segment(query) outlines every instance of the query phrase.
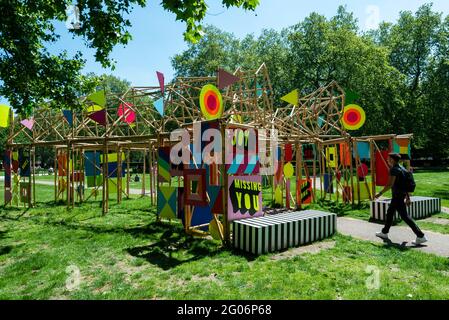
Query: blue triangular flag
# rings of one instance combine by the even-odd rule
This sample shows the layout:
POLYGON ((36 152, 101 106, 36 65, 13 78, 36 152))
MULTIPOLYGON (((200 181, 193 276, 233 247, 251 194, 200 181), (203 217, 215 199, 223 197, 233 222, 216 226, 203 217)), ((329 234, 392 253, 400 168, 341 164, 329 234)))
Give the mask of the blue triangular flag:
POLYGON ((164 100, 162 96, 161 98, 160 98, 154 102, 154 106, 156 109, 161 115, 162 117, 164 114, 164 100))
POLYGON ((320 128, 323 127, 324 123, 325 123, 325 119, 324 116, 320 115, 318 118, 317 123, 318 121, 318 125, 320 128))
POLYGON ((257 87, 256 93, 257 97, 261 97, 263 93, 262 86, 263 85, 257 84, 256 89, 257 87))
POLYGON ((62 110, 63 114, 65 118, 71 127, 72 125, 73 127, 73 114, 71 110, 62 110))

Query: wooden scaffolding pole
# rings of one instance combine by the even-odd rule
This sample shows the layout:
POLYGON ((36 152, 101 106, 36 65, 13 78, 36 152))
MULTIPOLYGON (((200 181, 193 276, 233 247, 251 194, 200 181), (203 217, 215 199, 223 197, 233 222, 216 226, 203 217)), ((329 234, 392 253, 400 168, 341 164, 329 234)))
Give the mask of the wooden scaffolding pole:
POLYGON ((220 126, 222 138, 222 162, 221 167, 222 177, 223 199, 223 205, 224 213, 223 211, 224 219, 224 231, 223 229, 224 237, 224 245, 229 246, 231 242, 231 236, 230 223, 228 219, 228 190, 227 185, 228 187, 228 177, 225 162, 226 164, 225 145, 226 147, 225 124, 220 121, 220 126))
POLYGON ((126 158, 127 156, 126 163, 127 161, 126 178, 126 189, 127 197, 129 200, 130 196, 130 178, 131 180, 130 171, 130 150, 131 149, 127 148, 127 153, 126 158))
MULTIPOLYGON (((35 206, 36 204, 36 200, 35 183, 36 185, 35 178, 35 169, 36 165, 35 156, 35 148, 33 145, 32 150, 32 171, 33 177, 32 186, 33 202, 32 206, 35 206)), ((31 191, 31 188, 30 189, 31 191)))
POLYGON ((153 196, 154 188, 153 184, 154 174, 154 169, 153 156, 152 145, 150 142, 149 147, 149 163, 150 171, 149 169, 150 187, 150 201, 152 207, 154 205, 153 196))
POLYGON ((141 187, 141 195, 142 197, 145 196, 145 190, 146 192, 145 187, 146 173, 146 152, 147 154, 146 148, 143 152, 143 175, 141 187))
POLYGON ((57 202, 58 192, 58 183, 57 179, 58 173, 58 149, 56 148, 54 148, 55 152, 54 165, 54 199, 55 203, 57 202))
POLYGON ((69 171, 70 165, 70 140, 67 141, 66 156, 66 182, 67 180, 66 184, 67 204, 67 208, 71 207, 70 206, 70 169, 69 171))

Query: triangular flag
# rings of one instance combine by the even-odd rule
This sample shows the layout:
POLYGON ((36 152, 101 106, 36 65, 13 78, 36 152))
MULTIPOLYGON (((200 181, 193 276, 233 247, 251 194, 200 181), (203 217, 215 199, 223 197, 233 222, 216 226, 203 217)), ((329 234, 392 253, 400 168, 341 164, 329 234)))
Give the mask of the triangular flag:
POLYGON ((11 109, 9 106, 1 104, 0 107, 0 127, 5 127, 5 128, 9 126, 10 118, 9 114, 11 109))
POLYGON ((164 94, 165 89, 164 86, 164 74, 158 71, 156 72, 159 83, 160 89, 162 94, 164 94))
POLYGON ((136 118, 136 115, 132 108, 133 106, 133 104, 125 102, 120 104, 118 110, 118 115, 121 119, 124 122, 130 124, 134 122, 136 118))
POLYGON ((321 115, 318 117, 317 123, 318 121, 318 125, 320 128, 323 127, 323 126, 325 122, 325 117, 321 115))
POLYGON ((154 106, 156 109, 161 115, 162 117, 164 114, 164 104, 163 97, 160 98, 154 102, 154 106))
POLYGON ((299 95, 299 91, 297 88, 286 95, 282 97, 281 96, 281 101, 282 100, 289 103, 290 104, 297 106, 298 105, 299 95))
POLYGON ((103 109, 105 108, 98 105, 94 104, 95 105, 92 105, 85 107, 85 110, 88 112, 93 112, 98 111, 103 109))
POLYGON ((219 89, 223 89, 226 87, 231 85, 240 80, 240 78, 222 69, 219 69, 218 72, 218 87, 219 89))
POLYGON ((73 126, 73 114, 71 110, 62 110, 64 116, 70 126, 73 126))
POLYGON ((88 117, 95 121, 101 125, 106 126, 106 110, 104 109, 97 111, 88 115, 88 117))
POLYGON ((93 93, 88 96, 87 95, 87 99, 103 107, 105 107, 106 103, 105 91, 104 90, 100 90, 93 93))
POLYGON ((263 89, 261 84, 257 84, 256 86, 257 90, 256 89, 256 94, 258 98, 262 96, 263 92, 263 89))
POLYGON ((32 130, 32 129, 34 125, 34 118, 29 118, 31 119, 25 119, 20 122, 23 125, 30 130, 32 130))

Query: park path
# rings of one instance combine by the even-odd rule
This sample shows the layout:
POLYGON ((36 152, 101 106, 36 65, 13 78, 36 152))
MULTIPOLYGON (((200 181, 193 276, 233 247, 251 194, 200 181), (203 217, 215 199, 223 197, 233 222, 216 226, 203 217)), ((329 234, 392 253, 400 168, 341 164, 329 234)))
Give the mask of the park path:
MULTIPOLYGON (((424 231, 429 241, 421 246, 415 246, 411 243, 416 237, 409 227, 403 226, 393 226, 390 230, 389 236, 391 240, 391 245, 401 247, 405 249, 411 249, 430 253, 444 257, 449 257, 449 235, 446 235, 430 231, 424 231)), ((366 240, 381 243, 385 241, 375 236, 375 233, 382 229, 382 225, 352 218, 340 217, 337 220, 337 228, 338 232, 344 235, 348 235, 358 239, 366 240)))

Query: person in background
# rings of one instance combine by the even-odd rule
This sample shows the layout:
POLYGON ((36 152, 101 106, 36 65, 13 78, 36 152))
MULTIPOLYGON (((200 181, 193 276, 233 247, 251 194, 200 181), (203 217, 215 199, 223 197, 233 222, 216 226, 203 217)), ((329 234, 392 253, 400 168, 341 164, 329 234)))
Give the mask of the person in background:
POLYGON ((405 180, 404 169, 399 164, 401 157, 398 153, 390 153, 387 160, 390 170, 388 183, 375 197, 377 200, 383 194, 391 188, 392 190, 392 198, 387 213, 385 225, 381 232, 377 232, 376 236, 383 239, 388 240, 388 234, 393 222, 394 216, 397 211, 402 219, 413 231, 417 236, 416 240, 412 242, 415 245, 419 245, 428 241, 424 234, 409 215, 408 215, 406 207, 410 205, 410 197, 408 192, 404 191, 404 184, 405 180))
POLYGON ((365 181, 366 176, 368 175, 368 165, 366 164, 366 160, 361 160, 361 164, 357 169, 357 174, 360 182, 361 181, 365 181))

